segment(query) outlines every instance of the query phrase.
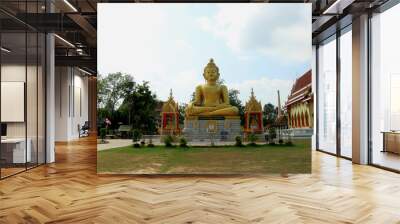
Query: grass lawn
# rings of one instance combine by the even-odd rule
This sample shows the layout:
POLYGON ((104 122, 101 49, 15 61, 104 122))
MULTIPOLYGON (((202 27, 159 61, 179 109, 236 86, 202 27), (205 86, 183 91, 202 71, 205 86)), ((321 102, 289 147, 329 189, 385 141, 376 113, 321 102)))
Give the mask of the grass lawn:
POLYGON ((133 146, 121 147, 98 152, 97 161, 97 169, 98 173, 139 174, 243 174, 286 173, 311 173, 311 150, 310 141, 304 140, 302 141, 296 141, 294 146, 274 145, 263 145, 240 147, 230 146, 208 147, 199 147, 179 148, 181 147, 167 148, 162 146, 134 148, 133 146))

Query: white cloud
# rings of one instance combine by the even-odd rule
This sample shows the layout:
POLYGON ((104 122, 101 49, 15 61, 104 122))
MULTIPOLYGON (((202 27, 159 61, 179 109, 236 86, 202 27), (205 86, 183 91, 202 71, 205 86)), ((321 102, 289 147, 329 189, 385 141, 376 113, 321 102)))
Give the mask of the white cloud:
POLYGON ((172 89, 175 100, 180 103, 189 103, 191 99, 191 94, 195 91, 195 87, 200 84, 204 83, 202 75, 198 75, 198 72, 194 70, 187 70, 179 73, 173 76, 174 77, 169 76, 165 76, 149 77, 148 80, 150 81, 152 88, 157 90, 157 94, 161 100, 166 100, 169 95, 170 88, 172 89))
POLYGON ((135 78, 140 80, 143 76, 147 74, 150 66, 152 66, 151 73, 161 73, 166 70, 165 63, 160 63, 165 58, 165 54, 161 54, 165 48, 159 40, 160 35, 167 32, 167 26, 168 22, 166 13, 161 8, 153 7, 144 4, 135 7, 125 4, 99 4, 98 31, 98 68, 100 72, 114 72, 121 71, 131 73, 135 78), (145 23, 137 18, 146 18, 145 23))
POLYGON ((251 63, 258 56, 255 52, 289 63, 301 61, 310 61, 305 49, 309 47, 311 52, 311 44, 304 44, 303 25, 289 26, 293 22, 287 17, 300 17, 298 11, 303 11, 296 8, 293 12, 284 9, 267 9, 272 5, 278 4, 254 4, 227 4, 219 5, 216 15, 198 18, 193 15, 177 15, 178 10, 171 4, 98 4, 98 68, 100 73, 105 74, 119 71, 133 75, 137 82, 144 80, 149 81, 152 88, 161 100, 165 100, 169 94, 169 89, 172 88, 176 99, 179 103, 188 103, 191 95, 197 85, 204 83, 202 72, 210 57, 217 58, 217 63, 229 59, 219 66, 222 72, 225 65, 235 69, 229 73, 222 73, 222 78, 227 82, 228 88, 235 88, 241 92, 240 97, 244 103, 248 99, 252 86, 258 98, 264 103, 271 102, 276 105, 276 90, 280 89, 282 101, 286 98, 292 84, 291 80, 272 79, 267 77, 261 78, 255 78, 239 83, 236 71, 248 74, 260 74, 251 63), (226 41, 225 45, 213 39, 214 35, 226 41), (230 60, 236 57, 240 63, 230 60), (279 15, 283 10, 285 14, 279 15), (227 50, 227 45, 232 51, 227 50))
POLYGON ((292 85, 293 81, 291 80, 275 79, 271 79, 267 77, 263 77, 256 80, 247 80, 243 82, 239 83, 230 83, 232 84, 227 83, 228 89, 236 89, 240 91, 239 99, 244 103, 249 99, 251 91, 253 87, 256 98, 261 101, 262 105, 269 103, 276 105, 278 104, 277 99, 277 91, 280 90, 281 102, 282 106, 284 105, 284 101, 286 100, 292 85))
POLYGON ((195 89, 195 84, 201 82, 202 76, 195 69, 190 62, 194 53, 193 47, 186 39, 182 39, 178 33, 171 31, 172 28, 176 29, 180 24, 176 24, 171 17, 169 11, 159 5, 147 4, 99 4, 98 29, 98 68, 100 73, 105 74, 121 71, 132 75, 136 82, 149 81, 152 88, 160 99, 164 100, 168 97, 170 88, 172 88, 175 96, 179 102, 189 102, 190 93, 195 89), (185 57, 177 57, 177 55, 185 55, 185 57), (192 90, 187 87, 194 88, 192 90))
POLYGON ((310 61, 311 55, 311 13, 309 4, 249 4, 245 5, 241 4, 219 4, 217 13, 211 17, 200 17, 197 21, 200 27, 204 30, 212 33, 216 36, 223 39, 229 48, 238 55, 238 57, 245 58, 246 53, 256 50, 260 53, 270 57, 284 58, 285 63, 298 62, 306 62, 310 61))

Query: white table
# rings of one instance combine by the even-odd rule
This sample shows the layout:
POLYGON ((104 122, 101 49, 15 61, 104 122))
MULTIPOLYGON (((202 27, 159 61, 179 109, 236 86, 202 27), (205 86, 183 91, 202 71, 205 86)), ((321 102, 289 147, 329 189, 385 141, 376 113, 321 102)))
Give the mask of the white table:
POLYGON ((13 151, 12 155, 13 159, 12 158, 12 163, 20 163, 31 162, 31 156, 32 158, 31 150, 32 140, 28 138, 26 142, 28 143, 25 152, 25 138, 8 138, 4 139, 1 139, 1 141, 2 147, 6 146, 7 147, 13 147, 12 150, 13 151))

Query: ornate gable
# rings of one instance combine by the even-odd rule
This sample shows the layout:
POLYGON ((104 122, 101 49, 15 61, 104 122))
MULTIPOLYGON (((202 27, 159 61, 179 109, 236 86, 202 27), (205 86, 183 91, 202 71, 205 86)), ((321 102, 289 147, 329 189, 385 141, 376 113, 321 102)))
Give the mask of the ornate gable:
POLYGON ((245 112, 262 112, 262 108, 261 103, 259 100, 258 102, 255 96, 254 97, 254 92, 252 88, 251 93, 251 95, 249 101, 246 102, 245 108, 245 112))
POLYGON ((170 91, 170 95, 167 101, 165 102, 164 103, 162 107, 162 111, 160 112, 165 113, 177 113, 178 111, 178 105, 174 100, 172 94, 172 88, 170 91))

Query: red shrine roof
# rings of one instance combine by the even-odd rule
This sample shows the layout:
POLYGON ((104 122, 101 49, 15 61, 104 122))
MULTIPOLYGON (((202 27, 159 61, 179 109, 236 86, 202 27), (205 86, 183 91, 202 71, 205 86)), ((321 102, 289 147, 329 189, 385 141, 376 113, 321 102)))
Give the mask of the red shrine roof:
POLYGON ((287 107, 295 103, 300 102, 304 102, 312 100, 312 95, 311 90, 312 84, 312 80, 311 69, 304 74, 300 77, 296 79, 295 83, 293 84, 291 92, 285 105, 287 107))

